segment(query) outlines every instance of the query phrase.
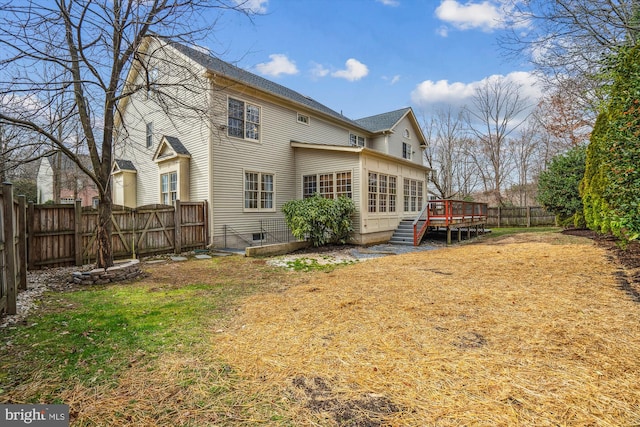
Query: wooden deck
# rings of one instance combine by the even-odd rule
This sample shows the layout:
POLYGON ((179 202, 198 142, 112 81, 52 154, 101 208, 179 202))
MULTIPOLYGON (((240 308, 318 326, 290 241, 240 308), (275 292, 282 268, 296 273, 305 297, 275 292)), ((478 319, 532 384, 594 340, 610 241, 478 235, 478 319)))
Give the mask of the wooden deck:
POLYGON ((451 244, 451 231, 455 228, 458 232, 458 241, 460 241, 462 229, 466 229, 469 238, 471 234, 471 228, 475 227, 477 237, 480 228, 483 232, 487 221, 487 204, 447 199, 449 200, 433 200, 428 202, 420 213, 413 222, 414 238, 414 246, 419 245, 425 233, 431 228, 446 228, 447 234, 447 243, 451 244))

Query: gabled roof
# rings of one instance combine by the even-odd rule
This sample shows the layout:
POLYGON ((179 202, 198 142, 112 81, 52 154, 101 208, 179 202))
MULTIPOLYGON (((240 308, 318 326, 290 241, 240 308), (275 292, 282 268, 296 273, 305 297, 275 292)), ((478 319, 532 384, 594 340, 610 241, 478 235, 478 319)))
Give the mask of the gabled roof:
POLYGON ((163 136, 157 149, 153 157, 153 161, 160 161, 176 157, 191 157, 190 153, 178 138, 170 136, 163 136))
POLYGON ((343 122, 345 124, 353 127, 362 128, 360 124, 331 109, 311 98, 301 94, 293 90, 228 63, 198 49, 192 48, 179 43, 165 40, 171 46, 205 68, 210 72, 245 85, 255 88, 273 95, 316 111, 343 122))
POLYGON ((368 117, 362 118, 355 121, 368 130, 373 133, 380 133, 393 132, 400 121, 406 117, 408 117, 414 127, 420 143, 423 148, 426 144, 426 138, 411 107, 406 107, 401 109, 368 117))
POLYGON ((394 111, 354 120, 366 129, 374 133, 393 130, 396 124, 411 111, 411 107, 407 107, 394 111))
POLYGON ((113 172, 114 171, 131 171, 135 172, 137 171, 133 162, 129 160, 117 159, 114 162, 113 172))

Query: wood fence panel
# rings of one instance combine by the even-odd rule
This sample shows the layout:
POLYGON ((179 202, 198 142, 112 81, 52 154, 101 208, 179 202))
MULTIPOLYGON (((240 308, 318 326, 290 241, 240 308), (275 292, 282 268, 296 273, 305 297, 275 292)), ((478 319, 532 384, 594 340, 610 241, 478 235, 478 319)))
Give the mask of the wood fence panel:
POLYGON ((541 207, 488 207, 487 225, 498 227, 518 227, 541 226, 551 226, 555 225, 555 216, 541 207))
POLYGON ((75 262, 75 210, 74 205, 39 205, 33 211, 33 217, 29 222, 33 228, 28 231, 32 236, 29 249, 29 256, 34 258, 32 264, 34 268, 49 267, 55 267, 71 265, 75 262))
POLYGON ((206 232, 207 223, 206 225, 205 203, 199 202, 182 202, 180 206, 181 210, 181 246, 182 250, 188 250, 194 248, 205 246, 207 241, 206 232))
MULTIPOLYGON (((176 207, 164 205, 148 205, 133 209, 115 206, 112 215, 112 243, 114 258, 126 258, 200 248, 207 246, 207 202, 184 202, 177 203, 176 207), (176 219, 180 219, 180 224, 175 224, 176 219)), ((95 262, 97 249, 96 234, 98 215, 96 209, 82 208, 78 205, 28 205, 27 225, 29 237, 29 269, 95 262)))
MULTIPOLYGON (((9 301, 8 295, 9 291, 5 272, 5 268, 0 268, 0 314, 8 312, 8 307, 12 305, 9 301)), ((6 253, 4 244, 5 240, 5 236, 4 227, 0 227, 0 242, 2 242, 0 245, 0 261, 4 267, 4 262, 6 253)), ((2 218, 2 225, 4 222, 5 216, 3 206, 4 208, 5 199, 4 195, 2 191, 0 191, 0 214, 2 218)), ((15 303, 13 300, 12 302, 14 305, 15 303)))
POLYGON ((141 255, 168 252, 174 250, 174 232, 175 226, 174 221, 175 211, 172 206, 156 205, 150 205, 141 207, 136 209, 137 214, 136 219, 136 252, 141 255))

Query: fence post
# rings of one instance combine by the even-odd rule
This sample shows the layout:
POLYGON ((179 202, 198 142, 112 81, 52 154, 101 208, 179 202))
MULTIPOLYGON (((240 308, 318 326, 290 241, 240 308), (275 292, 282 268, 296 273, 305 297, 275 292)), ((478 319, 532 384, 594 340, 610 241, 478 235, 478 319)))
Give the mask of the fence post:
POLYGON ((7 285, 7 314, 17 314, 17 298, 16 275, 15 243, 14 222, 13 195, 12 184, 5 181, 2 185, 3 202, 4 240, 5 259, 6 271, 5 278, 7 285))
POLYGON ((204 199, 203 204, 203 210, 204 232, 203 236, 204 240, 204 247, 207 248, 211 242, 210 243, 209 224, 209 218, 208 201, 204 199))
POLYGON ((26 196, 20 194, 18 197, 19 206, 18 204, 18 253, 19 273, 20 277, 18 286, 20 290, 27 290, 27 249, 26 238, 27 234, 26 225, 26 196))
POLYGON ((181 207, 180 200, 176 200, 175 204, 174 225, 174 252, 179 255, 182 251, 181 245, 182 237, 182 224, 181 207))
POLYGON ((502 207, 498 206, 498 212, 497 223, 497 227, 500 228, 501 226, 501 208, 502 207))
POLYGON ((35 209, 34 202, 30 201, 28 204, 27 223, 28 232, 27 257, 27 265, 29 270, 33 270, 35 267, 35 234, 35 209))
POLYGON ((83 252, 82 241, 82 213, 81 200, 76 200, 74 206, 74 220, 75 224, 74 237, 75 261, 75 266, 81 266, 83 263, 82 256, 83 252))
POLYGON ((528 228, 531 227, 531 208, 529 205, 527 208, 527 226, 528 228))

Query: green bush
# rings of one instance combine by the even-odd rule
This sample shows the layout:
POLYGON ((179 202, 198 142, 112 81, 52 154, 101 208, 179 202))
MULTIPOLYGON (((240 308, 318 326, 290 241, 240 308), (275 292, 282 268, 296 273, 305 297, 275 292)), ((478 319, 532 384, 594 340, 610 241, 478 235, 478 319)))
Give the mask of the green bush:
POLYGON ((549 211, 556 214, 558 223, 565 226, 573 225, 574 216, 579 213, 582 217, 582 201, 579 191, 580 182, 583 178, 585 171, 586 147, 578 146, 565 153, 554 157, 546 170, 541 173, 538 182, 538 201, 549 211))
POLYGON ((638 163, 640 156, 640 71, 640 46, 625 46, 620 48, 616 56, 612 57, 605 77, 611 83, 604 88, 607 102, 599 116, 593 131, 588 149, 585 177, 581 187, 586 222, 590 228, 605 232, 609 231, 626 241, 637 239, 640 235, 640 167, 638 163))
POLYGON ((352 199, 342 196, 337 199, 327 199, 317 193, 312 197, 301 200, 293 200, 285 203, 282 208, 286 222, 295 237, 302 240, 309 240, 316 247, 328 244, 343 244, 348 242, 353 230, 352 216, 355 212, 355 205, 352 199))

